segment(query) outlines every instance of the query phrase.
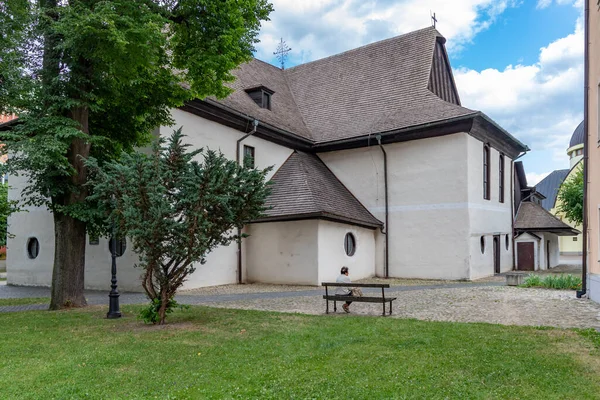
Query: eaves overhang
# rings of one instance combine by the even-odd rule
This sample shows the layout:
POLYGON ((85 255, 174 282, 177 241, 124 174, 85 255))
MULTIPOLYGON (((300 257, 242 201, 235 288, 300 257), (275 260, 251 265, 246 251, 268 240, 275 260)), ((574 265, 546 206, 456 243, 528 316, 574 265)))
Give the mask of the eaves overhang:
POLYGON ((272 222, 295 221, 317 219, 325 220, 357 226, 369 229, 377 229, 382 227, 384 223, 374 224, 363 221, 341 216, 335 214, 324 212, 315 212, 313 213, 304 213, 275 216, 267 216, 248 222, 249 223, 263 223, 272 222))

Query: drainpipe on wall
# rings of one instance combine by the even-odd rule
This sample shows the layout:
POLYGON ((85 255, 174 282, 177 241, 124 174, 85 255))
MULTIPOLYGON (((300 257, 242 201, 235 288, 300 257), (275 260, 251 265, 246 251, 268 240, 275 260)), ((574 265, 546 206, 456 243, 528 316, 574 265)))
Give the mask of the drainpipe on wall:
POLYGON ((584 129, 583 170, 584 181, 583 218, 582 268, 582 289, 576 292, 577 299, 587 294, 587 268, 588 236, 588 198, 587 194, 588 188, 588 176, 589 132, 589 117, 588 109, 589 103, 589 0, 585 0, 584 25, 584 41, 585 39, 584 57, 584 129))
MULTIPOLYGON (((237 228, 238 241, 237 268, 237 272, 238 284, 243 283, 242 274, 242 251, 241 232, 241 228, 237 228)), ((236 162, 239 166, 240 162, 240 143, 247 138, 256 132, 259 122, 256 118, 253 122, 253 127, 251 131, 236 141, 236 162)))
POLYGON ((381 142, 381 135, 377 135, 376 137, 379 146, 383 154, 384 166, 384 179, 385 201, 385 247, 384 268, 384 272, 385 278, 389 278, 389 214, 388 191, 388 184, 387 161, 387 154, 381 142))
MULTIPOLYGON (((514 207, 514 180, 516 176, 514 169, 514 162, 520 158, 527 154, 528 149, 518 156, 515 159, 511 161, 511 173, 512 177, 511 182, 511 196, 513 197, 511 205, 511 217, 512 235, 511 233, 512 241, 512 254, 513 270, 516 270, 516 255, 515 250, 516 252, 515 246, 516 242, 515 241, 515 229, 514 225, 519 206, 521 205, 518 203, 516 213, 513 207, 514 207)), ((521 199, 520 202, 522 202, 526 199, 521 199)))
POLYGON ((514 168, 514 160, 511 160, 511 175, 510 173, 511 181, 510 189, 511 197, 511 225, 512 259, 512 271, 516 270, 515 247, 515 219, 514 204, 515 200, 514 191, 514 181, 515 177, 514 168))

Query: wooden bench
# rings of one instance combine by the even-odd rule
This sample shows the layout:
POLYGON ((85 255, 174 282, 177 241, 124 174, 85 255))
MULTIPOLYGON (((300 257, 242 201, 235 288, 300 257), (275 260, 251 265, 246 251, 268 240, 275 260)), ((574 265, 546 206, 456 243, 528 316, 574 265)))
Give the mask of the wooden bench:
POLYGON ((390 288, 389 284, 375 284, 353 283, 343 283, 325 282, 321 285, 325 287, 325 294, 322 298, 326 300, 326 313, 329 314, 329 301, 334 301, 334 312, 337 312, 337 302, 347 302, 345 301, 359 302, 382 303, 383 307, 383 316, 386 316, 386 309, 385 304, 389 302, 389 315, 392 315, 392 303, 397 297, 386 297, 384 288, 390 288), (351 296, 345 295, 329 294, 328 287, 363 288, 380 288, 382 296, 381 297, 375 296, 351 296))

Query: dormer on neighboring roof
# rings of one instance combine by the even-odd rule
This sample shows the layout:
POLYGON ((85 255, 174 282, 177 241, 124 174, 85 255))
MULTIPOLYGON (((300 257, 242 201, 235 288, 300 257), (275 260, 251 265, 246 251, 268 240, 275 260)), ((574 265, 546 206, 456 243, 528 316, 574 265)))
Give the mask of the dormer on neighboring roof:
POLYGON ((266 87, 261 85, 261 86, 245 89, 246 92, 259 107, 271 110, 271 96, 276 92, 266 87))

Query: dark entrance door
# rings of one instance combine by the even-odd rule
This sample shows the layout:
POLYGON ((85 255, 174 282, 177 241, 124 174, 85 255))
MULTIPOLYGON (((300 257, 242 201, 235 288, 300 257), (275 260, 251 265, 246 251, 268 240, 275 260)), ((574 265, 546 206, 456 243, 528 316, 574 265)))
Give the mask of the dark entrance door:
POLYGON ((534 242, 525 242, 523 243, 517 243, 518 270, 530 271, 534 271, 534 242))
POLYGON ((547 265, 547 269, 550 269, 550 241, 548 240, 546 244, 546 255, 547 265))
POLYGON ((494 273, 499 274, 500 272, 500 236, 496 234, 493 238, 493 247, 494 269, 494 273))

